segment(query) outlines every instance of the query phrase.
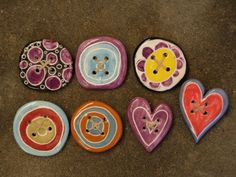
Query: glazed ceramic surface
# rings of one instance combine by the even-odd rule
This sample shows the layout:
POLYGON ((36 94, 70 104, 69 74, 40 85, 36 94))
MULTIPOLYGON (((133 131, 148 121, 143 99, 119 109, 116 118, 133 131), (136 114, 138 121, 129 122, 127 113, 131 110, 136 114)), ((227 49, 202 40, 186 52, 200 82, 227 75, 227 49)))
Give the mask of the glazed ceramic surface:
POLYGON ((79 46, 76 59, 76 72, 77 78, 82 87, 90 89, 112 89, 117 87, 121 85, 125 79, 127 67, 127 57, 125 49, 123 45, 119 40, 109 37, 102 36, 104 37, 99 37, 90 39, 85 41, 79 46))
POLYGON ((226 111, 228 107, 228 98, 225 92, 221 89, 213 89, 209 91, 205 94, 204 87, 199 80, 192 79, 185 82, 182 86, 179 99, 180 105, 181 110, 184 116, 184 120, 185 120, 196 142, 198 142, 207 132, 210 128, 220 120, 226 111))
POLYGON ((41 41, 36 41, 29 44, 25 46, 20 57, 20 61, 19 65, 20 71, 20 77, 25 85, 33 89, 42 90, 46 90, 55 91, 60 89, 68 84, 72 76, 72 69, 73 71, 72 62, 72 58, 68 50, 62 46, 62 45, 55 41, 45 39, 41 41))
POLYGON ((96 101, 92 101, 84 104, 77 109, 74 114, 71 120, 71 131, 73 136, 77 143, 87 150, 93 152, 102 152, 107 150, 113 147, 119 140, 122 134, 122 123, 120 118, 117 112, 112 108, 108 105, 102 102, 96 101))
POLYGON ((128 119, 132 129, 138 139, 148 152, 151 152, 164 138, 167 134, 171 127, 172 123, 172 112, 169 106, 165 104, 161 104, 159 105, 152 111, 149 104, 145 99, 140 97, 135 97, 130 103, 128 109, 128 119))
POLYGON ((135 69, 139 79, 143 85, 152 90, 157 91, 164 91, 168 90, 172 88, 184 77, 186 70, 186 61, 183 53, 180 48, 176 45, 170 42, 160 39, 148 39, 143 42, 140 45, 137 49, 134 60, 135 60, 135 69))
POLYGON ((69 124, 66 116, 63 110, 56 105, 52 103, 44 101, 34 101, 26 104, 21 107, 16 113, 13 125, 14 136, 16 141, 21 149, 22 149, 27 153, 38 156, 50 156, 55 154, 59 152, 63 147, 67 139, 69 131, 69 124))

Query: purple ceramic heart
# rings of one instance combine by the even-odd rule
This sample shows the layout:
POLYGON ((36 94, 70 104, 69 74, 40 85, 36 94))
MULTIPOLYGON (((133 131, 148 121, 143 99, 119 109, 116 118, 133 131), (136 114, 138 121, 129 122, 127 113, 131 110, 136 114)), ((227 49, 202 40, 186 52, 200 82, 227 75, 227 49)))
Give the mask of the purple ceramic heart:
POLYGON ((128 119, 132 129, 138 139, 143 145, 148 152, 151 152, 164 138, 170 129, 172 124, 172 114, 171 110, 169 106, 165 104, 161 104, 156 107, 152 113, 149 103, 145 100, 146 99, 139 97, 135 97, 130 103, 128 109, 128 119))

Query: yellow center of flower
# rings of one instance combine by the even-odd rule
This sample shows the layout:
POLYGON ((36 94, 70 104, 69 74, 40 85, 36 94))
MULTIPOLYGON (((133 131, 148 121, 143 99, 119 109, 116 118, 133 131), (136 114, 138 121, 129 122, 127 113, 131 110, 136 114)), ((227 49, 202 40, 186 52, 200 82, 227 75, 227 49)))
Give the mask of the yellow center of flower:
POLYGON ((156 82, 157 83, 162 82, 166 80, 173 75, 174 72, 177 64, 175 54, 169 49, 165 48, 161 48, 153 52, 147 59, 145 65, 145 69, 147 78, 152 82, 156 82))

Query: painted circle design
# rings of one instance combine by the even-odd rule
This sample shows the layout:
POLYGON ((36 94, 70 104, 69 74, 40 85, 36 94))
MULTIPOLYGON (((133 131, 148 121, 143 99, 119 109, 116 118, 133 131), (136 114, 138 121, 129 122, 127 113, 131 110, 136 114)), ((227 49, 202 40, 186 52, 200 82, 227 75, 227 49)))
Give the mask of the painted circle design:
POLYGON ((122 123, 120 118, 118 114, 109 106, 104 103, 96 101, 92 101, 85 104, 78 108, 74 114, 71 121, 71 131, 74 138, 80 145, 89 151, 94 152, 102 152, 107 150, 113 147, 117 143, 121 136, 122 132, 122 123))
POLYGON ((183 53, 181 49, 176 45, 170 42, 160 39, 148 39, 141 43, 137 50, 135 54, 135 69, 138 76, 143 85, 152 90, 157 91, 164 91, 168 90, 172 88, 184 77, 186 70, 186 61, 183 53))
POLYGON ((26 73, 25 77, 20 77, 24 83, 28 82, 27 86, 33 89, 42 90, 46 90, 55 91, 67 85, 70 80, 72 76, 73 71, 72 58, 68 50, 63 47, 59 47, 59 43, 55 41, 45 39, 41 41, 36 41, 29 44, 23 49, 19 63, 20 73, 26 73), (58 73, 62 73, 66 69, 66 77, 67 81, 65 84, 61 84, 62 80, 64 80, 62 76, 57 77, 58 73), (43 89, 39 86, 42 84, 46 85, 47 87, 43 89))
POLYGON ((125 77, 127 68, 127 57, 125 49, 122 43, 116 39, 109 37, 97 37, 83 42, 79 47, 77 54, 76 61, 76 72, 77 78, 81 85, 86 88, 110 89, 118 87, 123 81, 125 77))
POLYGON ((26 104, 20 108, 17 112, 15 117, 13 126, 14 136, 19 146, 26 152, 33 155, 40 156, 50 156, 55 154, 59 152, 63 147, 67 139, 69 131, 69 127, 67 118, 63 110, 54 104, 49 102, 41 101, 35 101, 26 104))

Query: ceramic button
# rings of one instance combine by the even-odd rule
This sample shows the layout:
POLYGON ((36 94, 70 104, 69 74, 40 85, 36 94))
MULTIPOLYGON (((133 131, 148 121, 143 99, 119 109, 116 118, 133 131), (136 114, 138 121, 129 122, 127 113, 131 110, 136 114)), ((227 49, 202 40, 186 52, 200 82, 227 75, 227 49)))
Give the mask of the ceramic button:
POLYGON ((50 156, 55 154, 59 152, 63 147, 67 139, 69 131, 69 124, 66 116, 62 109, 56 105, 52 103, 44 101, 33 101, 22 106, 17 112, 15 116, 13 127, 14 135, 16 141, 22 150, 32 155, 41 156, 50 156))
POLYGON ((127 67, 127 57, 125 49, 122 43, 118 40, 111 37, 107 37, 103 36, 104 37, 99 37, 90 39, 85 41, 79 46, 76 59, 76 72, 77 78, 82 87, 90 89, 112 89, 117 87, 121 85, 125 79, 127 67))
POLYGON ((164 139, 171 127, 172 123, 172 112, 169 106, 165 104, 161 104, 159 105, 152 111, 149 104, 145 99, 140 97, 135 97, 130 103, 128 109, 128 119, 132 129, 140 143, 144 146, 147 151, 150 152, 164 139))
POLYGON ((102 152, 107 150, 111 148, 116 145, 120 138, 122 134, 122 123, 120 118, 117 112, 112 108, 108 105, 102 102, 96 101, 92 101, 84 104, 77 109, 74 114, 71 120, 71 131, 73 136, 77 143, 87 150, 93 152, 102 152))
POLYGON ((62 45, 55 41, 45 39, 41 41, 36 41, 29 44, 25 46, 20 57, 19 67, 20 69, 20 77, 25 85, 32 89, 56 91, 68 84, 72 76, 72 58, 68 50, 62 46, 62 45))
POLYGON ((180 107, 182 112, 184 116, 184 120, 185 120, 196 142, 199 142, 202 137, 206 134, 208 130, 220 120, 226 111, 228 107, 228 98, 225 92, 221 89, 213 89, 209 91, 205 94, 205 90, 203 86, 199 80, 192 79, 185 82, 182 86, 179 99, 180 103, 180 107))
POLYGON ((176 45, 170 42, 160 39, 147 39, 139 45, 135 54, 135 69, 141 83, 149 89, 156 91, 164 91, 168 90, 172 88, 182 79, 185 74, 186 68, 186 61, 183 53, 180 48, 176 45))

